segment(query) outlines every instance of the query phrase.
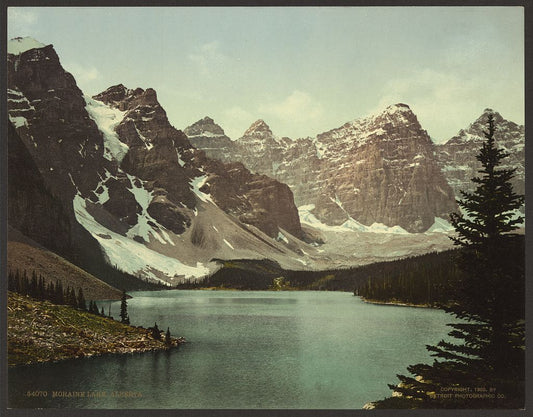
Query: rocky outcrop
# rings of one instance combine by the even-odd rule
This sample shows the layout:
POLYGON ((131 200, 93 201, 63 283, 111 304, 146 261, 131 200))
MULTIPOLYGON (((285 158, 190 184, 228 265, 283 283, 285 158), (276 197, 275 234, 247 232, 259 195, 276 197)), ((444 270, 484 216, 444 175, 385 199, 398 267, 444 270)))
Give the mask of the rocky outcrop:
POLYGON ((416 117, 406 104, 398 104, 389 107, 378 115, 346 123, 342 127, 320 134, 316 138, 294 139, 276 137, 263 120, 258 120, 236 141, 231 143, 229 147, 220 151, 218 157, 222 160, 242 161, 251 171, 271 176, 289 185, 294 194, 296 205, 314 205, 313 215, 328 225, 339 225, 352 218, 365 225, 380 223, 390 226, 398 225, 411 232, 423 232, 433 225, 436 217, 447 218, 448 214, 457 208, 452 191, 446 181, 434 157, 435 148, 426 131, 422 129, 416 117))
POLYGON ((483 132, 487 127, 488 114, 493 114, 496 128, 495 135, 495 144, 510 155, 503 159, 501 168, 508 169, 516 169, 515 177, 512 182, 515 193, 524 194, 525 190, 525 127, 505 119, 498 113, 491 109, 485 109, 481 115, 465 129, 461 129, 456 135, 443 144, 437 146, 437 156, 443 172, 458 198, 461 198, 460 191, 473 192, 475 185, 470 179, 478 175, 478 171, 482 166, 476 158, 485 139, 483 132))

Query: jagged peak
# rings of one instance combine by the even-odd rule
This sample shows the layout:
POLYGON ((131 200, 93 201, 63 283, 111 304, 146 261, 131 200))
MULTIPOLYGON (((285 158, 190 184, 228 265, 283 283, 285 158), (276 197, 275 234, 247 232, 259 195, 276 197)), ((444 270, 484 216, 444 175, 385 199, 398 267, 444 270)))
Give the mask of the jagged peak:
POLYGON ((446 142, 445 144, 451 143, 475 141, 483 140, 484 136, 483 131, 486 129, 489 115, 493 115, 498 134, 502 129, 509 131, 523 131, 523 125, 521 126, 511 121, 506 119, 497 111, 491 108, 485 108, 479 117, 466 128, 460 129, 458 133, 446 142))
POLYGON ((505 120, 501 115, 500 113, 496 111, 491 108, 485 108, 480 116, 476 119, 475 124, 478 123, 486 124, 488 119, 488 116, 491 115, 493 116, 495 121, 498 123, 504 120, 505 120))
POLYGON ((126 109, 130 103, 142 101, 142 104, 152 106, 158 106, 157 94, 155 90, 151 88, 143 89, 142 88, 130 89, 121 84, 117 84, 92 97, 93 99, 104 102, 105 104, 117 106, 122 110, 126 109))
POLYGON ((243 136, 247 136, 252 135, 259 133, 264 134, 262 133, 267 133, 271 135, 272 135, 272 132, 270 128, 265 122, 264 120, 260 119, 256 121, 245 131, 243 136))
POLYGON ((214 119, 208 116, 206 116, 184 129, 184 133, 189 137, 198 136, 225 136, 225 133, 221 126, 215 123, 214 119))
POLYGON ((37 49, 45 47, 46 45, 30 37, 17 37, 8 41, 8 45, 7 50, 8 54, 19 55, 29 50, 33 49, 37 49))

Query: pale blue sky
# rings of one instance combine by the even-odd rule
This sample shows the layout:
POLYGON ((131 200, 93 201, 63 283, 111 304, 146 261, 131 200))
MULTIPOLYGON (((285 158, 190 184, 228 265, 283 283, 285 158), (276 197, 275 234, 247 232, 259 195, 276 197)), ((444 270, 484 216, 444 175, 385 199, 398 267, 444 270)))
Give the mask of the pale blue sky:
POLYGON ((312 136, 399 102, 409 104, 428 133, 438 141, 448 139, 479 116, 487 106, 518 123, 524 123, 524 46, 523 9, 519 7, 428 7, 204 8, 44 8, 8 8, 8 37, 30 36, 45 44, 53 44, 65 68, 74 75, 81 89, 90 96, 120 82, 130 88, 154 88, 173 125, 181 130, 206 115, 214 118, 234 140, 256 119, 263 118, 278 136, 301 137, 312 136))

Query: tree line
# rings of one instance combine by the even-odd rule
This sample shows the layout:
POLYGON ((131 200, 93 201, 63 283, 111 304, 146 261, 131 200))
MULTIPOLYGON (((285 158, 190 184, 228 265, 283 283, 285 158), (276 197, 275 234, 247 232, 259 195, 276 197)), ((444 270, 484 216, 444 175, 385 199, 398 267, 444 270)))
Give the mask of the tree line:
POLYGON ((73 287, 68 286, 64 288, 63 283, 59 280, 46 282, 43 276, 32 270, 31 277, 29 277, 26 270, 21 271, 18 269, 14 270, 8 270, 8 291, 16 292, 22 295, 26 295, 34 299, 41 301, 49 301, 54 304, 61 305, 67 305, 74 308, 105 317, 104 308, 99 309, 96 302, 90 300, 88 304, 85 298, 83 290, 80 286, 77 290, 73 287))
POLYGON ((354 294, 371 301, 390 302, 397 302, 411 304, 420 304, 434 306, 446 305, 449 301, 450 295, 450 283, 456 281, 462 272, 456 264, 455 260, 459 255, 457 250, 449 250, 439 253, 433 253, 418 257, 410 258, 392 263, 393 268, 383 269, 367 268, 368 278, 354 289, 354 294))
MULTIPOLYGON (((87 304, 82 287, 78 288, 77 293, 74 287, 67 286, 65 289, 60 280, 46 282, 42 275, 32 271, 31 278, 24 269, 21 274, 19 269, 8 271, 8 291, 15 292, 22 295, 28 296, 39 301, 49 301, 54 304, 59 305, 64 305, 96 315, 113 319, 109 311, 106 315, 103 307, 99 308, 96 302, 92 300, 87 304)), ((124 289, 122 293, 120 311, 120 319, 121 323, 130 325, 130 321, 127 304, 127 295, 124 289)), ((153 327, 148 328, 152 337, 156 340, 163 340, 161 333, 156 322, 153 327)), ((170 345, 172 344, 170 329, 168 327, 164 338, 165 344, 170 345)))

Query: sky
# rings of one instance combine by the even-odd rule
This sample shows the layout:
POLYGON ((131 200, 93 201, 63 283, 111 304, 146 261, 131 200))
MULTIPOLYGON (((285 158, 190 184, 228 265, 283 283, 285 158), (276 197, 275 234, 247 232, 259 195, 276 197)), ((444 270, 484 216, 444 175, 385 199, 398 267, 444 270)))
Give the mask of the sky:
POLYGON ((295 138, 311 136, 338 127, 347 122, 376 113, 395 103, 408 104, 435 142, 445 141, 479 117, 485 108, 492 108, 516 123, 524 124, 524 40, 523 7, 508 7, 201 7, 147 7, 135 8, 113 7, 8 7, 8 38, 30 36, 45 44, 53 44, 64 68, 73 74, 84 94, 94 95, 119 82, 130 88, 153 88, 171 123, 181 130, 205 116, 213 118, 232 139, 238 139, 256 119, 263 119, 276 135, 295 138))

